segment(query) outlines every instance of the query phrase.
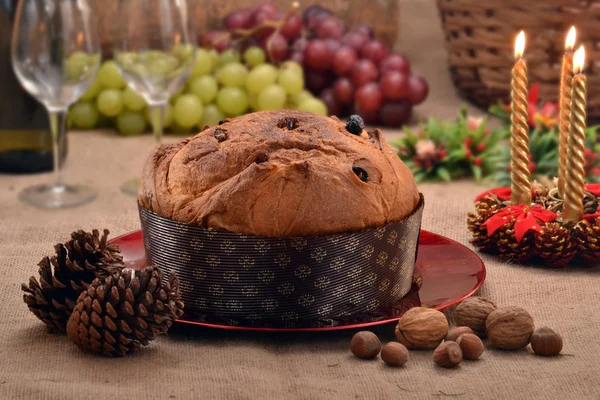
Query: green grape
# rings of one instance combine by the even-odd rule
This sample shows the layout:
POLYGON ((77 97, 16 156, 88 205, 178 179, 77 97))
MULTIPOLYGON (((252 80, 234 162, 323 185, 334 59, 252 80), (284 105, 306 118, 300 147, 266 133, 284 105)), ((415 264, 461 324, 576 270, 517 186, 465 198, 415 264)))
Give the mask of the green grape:
POLYGON ((233 49, 228 49, 226 50, 220 54, 219 59, 219 65, 223 65, 227 64, 231 62, 239 62, 240 60, 240 53, 233 49))
POLYGON ((194 51, 194 47, 190 44, 181 43, 174 46, 171 52, 174 56, 181 60, 185 60, 190 58, 192 55, 194 51))
POLYGON ((221 68, 217 77, 218 81, 224 86, 243 87, 246 81, 248 74, 248 70, 243 64, 236 62, 232 62, 225 65, 221 68))
POLYGON ((146 121, 143 114, 139 112, 129 111, 125 111, 116 117, 116 125, 117 129, 122 135, 131 136, 138 135, 144 133, 146 129, 146 121))
POLYGON ((160 76, 167 75, 175 70, 179 67, 179 61, 176 57, 169 55, 164 54, 160 57, 154 58, 146 65, 148 70, 151 75, 158 75, 160 76))
POLYGON ((291 68, 287 68, 285 69, 281 69, 278 79, 278 83, 283 87, 287 94, 292 95, 299 93, 304 87, 304 82, 303 75, 298 73, 295 69, 291 68))
POLYGON ((194 68, 191 73, 192 77, 200 76, 208 74, 213 70, 215 64, 211 55, 206 49, 200 48, 196 50, 196 62, 194 68))
POLYGON ((218 85, 216 80, 213 76, 207 75, 191 78, 188 83, 188 89, 189 93, 193 94, 199 98, 205 104, 209 104, 213 102, 217 95, 218 91, 218 85))
POLYGON ((259 93, 248 92, 247 94, 250 108, 255 111, 259 111, 258 102, 259 93))
POLYGON ((202 102, 195 96, 191 94, 184 94, 179 97, 175 103, 173 109, 173 117, 176 123, 184 128, 189 128, 197 124, 201 121, 203 114, 203 109, 202 102))
POLYGON ((283 70, 291 69, 295 71, 301 76, 303 76, 304 72, 302 66, 298 63, 294 61, 285 61, 285 62, 281 64, 280 69, 283 70))
POLYGON ((117 115, 121 112, 123 108, 123 104, 121 91, 114 89, 104 89, 99 95, 96 100, 96 104, 100 112, 106 116, 113 117, 117 115))
POLYGON ((258 103, 259 109, 264 111, 269 110, 277 110, 282 109, 286 102, 287 98, 285 90, 281 86, 276 84, 272 84, 267 87, 261 91, 258 97, 258 103))
POLYGON ((303 111, 311 112, 318 115, 327 116, 327 108, 325 104, 320 100, 315 98, 311 98, 303 101, 298 105, 298 110, 303 111))
POLYGON ((245 51, 244 56, 244 61, 250 66, 256 66, 265 63, 266 55, 263 49, 257 46, 251 46, 245 51))
POLYGON ((220 109, 226 114, 230 116, 237 116, 243 114, 247 110, 248 106, 248 98, 246 94, 242 89, 235 87, 225 87, 220 90, 217 96, 217 104, 220 109))
POLYGON ((80 98, 80 100, 91 100, 98 96, 98 95, 103 88, 101 84, 98 79, 97 79, 92 82, 92 83, 80 98))
POLYGON ((98 71, 97 78, 102 85, 108 88, 115 89, 119 89, 125 87, 126 83, 122 77, 117 66, 113 60, 104 62, 98 71))
POLYGON ((312 99, 314 96, 309 91, 305 90, 301 90, 301 91, 292 96, 291 95, 291 100, 294 104, 298 105, 304 101, 308 99, 312 99))
POLYGON ((85 53, 80 51, 76 51, 69 56, 66 60, 65 65, 65 72, 67 80, 72 80, 77 81, 84 77, 88 72, 90 64, 89 63, 89 56, 85 53))
POLYGON ((93 103, 86 101, 81 101, 74 104, 69 111, 69 115, 74 125, 82 129, 90 129, 94 127, 98 122, 99 118, 99 114, 97 108, 93 103))
POLYGON ((205 126, 214 126, 218 125, 219 121, 224 120, 225 116, 219 109, 217 105, 213 104, 210 104, 205 107, 204 112, 203 118, 201 123, 199 126, 201 130, 205 126))
POLYGON ((133 111, 139 111, 143 109, 146 105, 144 98, 139 95, 132 89, 128 85, 122 93, 122 97, 123 105, 129 109, 133 111))
POLYGON ((219 65, 220 57, 218 52, 214 49, 210 49, 208 52, 209 55, 211 60, 212 65, 211 70, 213 70, 219 65))
MULTIPOLYGON (((165 111, 163 117, 163 128, 167 128, 173 124, 173 106, 168 102, 165 107, 165 111)), ((144 110, 144 115, 148 124, 152 126, 153 122, 152 121, 152 117, 151 113, 158 112, 158 108, 151 108, 149 107, 144 110)))
POLYGON ((246 88, 249 92, 260 93, 263 89, 272 84, 276 82, 277 78, 277 70, 273 65, 269 64, 263 64, 253 68, 249 73, 246 80, 246 88))

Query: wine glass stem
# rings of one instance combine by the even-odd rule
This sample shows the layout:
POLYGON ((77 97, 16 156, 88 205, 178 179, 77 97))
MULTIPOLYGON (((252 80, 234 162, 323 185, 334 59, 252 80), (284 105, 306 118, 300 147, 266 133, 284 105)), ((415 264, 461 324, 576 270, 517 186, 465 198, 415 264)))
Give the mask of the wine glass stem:
POLYGON ((152 118, 153 132, 156 144, 158 145, 161 144, 163 132, 163 125, 166 107, 163 103, 159 105, 154 105, 150 107, 150 110, 152 118))
POLYGON ((53 167, 55 179, 55 187, 61 187, 64 185, 61 161, 63 157, 62 152, 64 148, 63 143, 65 138, 67 113, 64 109, 57 111, 49 111, 50 127, 52 136, 53 158, 53 167))

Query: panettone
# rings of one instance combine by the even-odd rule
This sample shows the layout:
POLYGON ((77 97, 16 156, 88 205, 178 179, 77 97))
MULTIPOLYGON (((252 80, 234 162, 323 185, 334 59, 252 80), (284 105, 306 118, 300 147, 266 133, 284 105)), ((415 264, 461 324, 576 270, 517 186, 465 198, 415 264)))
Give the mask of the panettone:
POLYGON ((270 112, 258 112, 227 120, 218 126, 205 129, 195 136, 177 144, 162 145, 155 149, 144 166, 139 195, 139 204, 162 217, 207 228, 246 234, 275 237, 310 236, 357 231, 400 220, 415 211, 420 199, 412 174, 377 130, 355 134, 348 131, 345 124, 334 117, 323 117, 304 112, 283 110, 270 112))

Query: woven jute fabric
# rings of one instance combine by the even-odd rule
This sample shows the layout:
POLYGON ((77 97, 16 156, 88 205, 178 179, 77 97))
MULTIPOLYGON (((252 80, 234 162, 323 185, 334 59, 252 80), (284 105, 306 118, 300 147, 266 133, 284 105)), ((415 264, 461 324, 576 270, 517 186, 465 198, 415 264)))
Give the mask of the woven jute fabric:
MULTIPOLYGON (((17 195, 25 186, 49 180, 51 175, 0 177, 0 399, 44 400, 87 399, 334 399, 451 398, 466 399, 600 399, 600 375, 598 369, 600 318, 596 300, 600 296, 599 269, 552 270, 505 264, 493 258, 483 256, 488 272, 487 279, 480 293, 504 305, 520 305, 529 310, 538 325, 552 326, 564 336, 564 356, 553 359, 542 359, 527 352, 487 351, 478 362, 464 362, 458 369, 446 370, 434 367, 431 351, 411 351, 409 363, 402 369, 386 368, 380 360, 366 361, 351 357, 348 348, 352 332, 289 334, 241 333, 177 326, 140 351, 123 359, 108 359, 83 353, 64 336, 50 335, 23 303, 19 285, 37 272, 37 262, 45 255, 50 254, 55 243, 68 239, 70 232, 77 229, 110 228, 112 237, 141 228, 135 200, 120 193, 118 187, 124 180, 138 175, 144 159, 152 145, 152 138, 121 138, 107 132, 71 132, 67 174, 67 181, 92 185, 100 192, 94 203, 70 210, 40 210, 18 203, 17 195)), ((443 36, 439 28, 435 2, 406 2, 402 4, 402 32, 400 49, 413 60, 413 69, 426 76, 431 85, 430 99, 418 110, 418 116, 454 117, 460 104, 446 70, 443 36)), ((472 198, 484 189, 468 181, 449 184, 419 185, 426 199, 423 227, 468 245, 465 215, 472 207, 472 198)), ((393 324, 374 329, 384 343, 393 340, 393 324)), ((477 116, 482 114, 471 108, 470 112, 477 116)), ((388 131, 388 139, 397 134, 388 131)))

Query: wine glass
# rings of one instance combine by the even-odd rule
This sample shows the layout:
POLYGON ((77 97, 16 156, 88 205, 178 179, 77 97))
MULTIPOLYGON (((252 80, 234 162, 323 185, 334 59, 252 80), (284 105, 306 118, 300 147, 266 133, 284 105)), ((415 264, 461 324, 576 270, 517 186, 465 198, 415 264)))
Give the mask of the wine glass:
POLYGON ((74 206, 89 202, 95 198, 96 192, 87 186, 75 185, 68 185, 63 182, 60 153, 66 133, 66 118, 68 107, 82 95, 93 81, 98 70, 101 58, 95 18, 88 0, 20 0, 15 15, 11 47, 12 66, 19 81, 28 92, 45 106, 49 114, 51 131, 53 142, 53 157, 55 180, 54 184, 43 184, 25 188, 18 197, 23 201, 40 207, 53 208, 74 206))
MULTIPOLYGON (((196 50, 196 36, 193 30, 192 14, 187 0, 119 0, 114 45, 114 55, 115 61, 128 85, 144 98, 149 106, 155 140, 159 145, 162 137, 164 117, 167 102, 183 85, 194 67, 196 50)), ((139 188, 139 178, 125 182, 121 187, 122 192, 136 196, 139 188)))

